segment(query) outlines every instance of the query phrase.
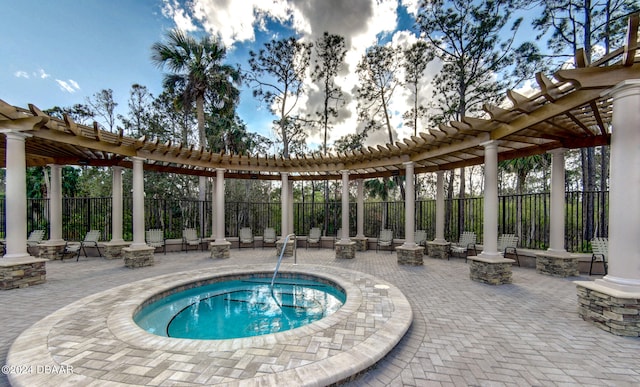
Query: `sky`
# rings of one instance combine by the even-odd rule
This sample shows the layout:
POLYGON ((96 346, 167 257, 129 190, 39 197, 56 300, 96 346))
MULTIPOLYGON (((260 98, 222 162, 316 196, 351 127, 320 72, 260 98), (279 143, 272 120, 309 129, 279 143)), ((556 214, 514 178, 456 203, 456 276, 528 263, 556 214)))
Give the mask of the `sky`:
MULTIPOLYGON (((0 0, 0 7, 3 11, 0 37, 0 99, 15 106, 26 107, 30 102, 41 109, 71 106, 78 103, 86 103, 86 99, 104 89, 112 89, 119 114, 126 114, 130 88, 135 83, 146 86, 155 97, 161 93, 163 72, 150 60, 152 43, 161 41, 170 29, 178 28, 195 35, 206 33, 216 36, 228 48, 226 64, 240 64, 245 71, 249 50, 258 51, 267 40, 295 35, 312 42, 326 31, 346 37, 348 52, 346 59, 348 68, 339 79, 348 100, 330 137, 330 142, 346 134, 355 132, 357 127, 355 99, 349 97, 357 84, 355 67, 368 46, 381 42, 405 46, 415 41, 417 32, 413 20, 418 0, 143 0, 0 0)), ((241 103, 237 112, 250 131, 273 138, 271 123, 273 119, 266 107, 252 97, 250 87, 242 85, 241 103)), ((397 93, 392 104, 396 141, 409 137, 413 130, 403 127, 401 115, 406 109, 409 94, 397 93)), ((302 112, 313 112, 319 101, 318 94, 312 94, 299 105, 302 112)), ((307 145, 313 149, 320 143, 320 133, 312 133, 307 139, 307 145)), ((368 140, 373 143, 385 143, 386 134, 378 131, 368 140)), ((439 64, 435 61, 426 69, 431 76, 439 70, 439 64)), ((431 96, 430 86, 426 86, 421 94, 427 98, 431 96)))

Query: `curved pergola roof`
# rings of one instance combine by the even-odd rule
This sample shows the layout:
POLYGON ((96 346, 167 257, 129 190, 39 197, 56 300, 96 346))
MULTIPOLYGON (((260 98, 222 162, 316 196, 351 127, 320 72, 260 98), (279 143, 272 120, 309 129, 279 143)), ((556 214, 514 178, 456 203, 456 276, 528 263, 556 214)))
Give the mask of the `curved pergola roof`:
MULTIPOLYGON (((290 180, 314 180, 341 179, 341 170, 350 170, 350 178, 370 178, 404 174, 403 162, 414 161, 416 173, 430 172, 480 164, 484 161, 484 142, 497 139, 499 161, 543 153, 556 148, 571 149, 609 144, 613 102, 606 91, 624 80, 640 78, 640 59, 637 55, 638 41, 638 15, 634 15, 630 20, 626 46, 587 66, 583 51, 576 54, 577 68, 558 71, 550 78, 539 72, 536 78, 540 91, 529 98, 510 90, 507 95, 512 105, 509 109, 485 104, 484 109, 488 118, 483 119, 468 117, 427 131, 395 143, 368 147, 357 151, 328 155, 296 155, 289 157, 214 153, 183 144, 161 143, 156 139, 125 137, 122 132, 116 133, 100 130, 95 122, 93 127, 77 124, 67 117, 63 120, 48 116, 31 104, 28 109, 11 106, 0 99, 0 129, 22 130, 30 135, 26 140, 27 166, 38 166, 51 164, 131 167, 130 157, 146 158, 145 169, 171 173, 212 176, 218 168, 225 169, 225 177, 253 179, 280 179, 280 172, 288 172, 290 180)), ((5 163, 6 141, 0 141, 1 164, 5 163)))

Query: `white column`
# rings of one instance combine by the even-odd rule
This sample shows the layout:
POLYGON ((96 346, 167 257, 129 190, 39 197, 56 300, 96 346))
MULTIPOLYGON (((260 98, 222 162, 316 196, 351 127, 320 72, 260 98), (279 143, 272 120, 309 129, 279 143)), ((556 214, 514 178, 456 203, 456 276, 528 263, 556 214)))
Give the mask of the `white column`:
POLYGON ((640 250, 637 245, 640 234, 640 112, 640 79, 622 81, 610 93, 613 99, 613 110, 610 155, 609 228, 609 262, 608 275, 604 277, 604 281, 616 286, 621 286, 626 290, 640 292, 640 250))
POLYGON ((295 228, 294 227, 294 213, 293 209, 294 205, 294 198, 293 181, 289 180, 291 181, 288 181, 288 188, 287 192, 288 196, 288 228, 287 226, 288 233, 294 233, 295 228))
POLYGON ((289 214, 288 193, 289 184, 288 183, 288 172, 281 172, 281 234, 283 239, 289 234, 288 225, 289 214))
POLYGON ((550 221, 550 245, 548 251, 556 253, 566 253, 565 246, 565 172, 564 157, 565 149, 559 148, 549 152, 552 156, 551 186, 550 221))
POLYGON ((212 220, 211 229, 212 230, 211 237, 214 241, 217 235, 216 232, 217 227, 216 226, 217 223, 216 218, 216 206, 217 200, 216 183, 215 178, 212 182, 211 201, 212 199, 211 214, 211 222, 212 220))
POLYGON ((26 239, 27 241, 27 230, 26 217, 27 213, 26 182, 26 167, 25 140, 29 135, 17 132, 5 132, 6 140, 6 225, 6 251, 5 258, 26 258, 30 256, 27 250, 26 239))
POLYGON ((122 178, 123 168, 115 165, 112 169, 112 237, 111 242, 123 242, 123 195, 122 178))
POLYGON ((50 220, 49 243, 64 243, 62 236, 62 169, 60 165, 54 164, 50 164, 51 172, 51 176, 49 202, 50 220))
POLYGON ((403 162, 405 169, 405 241, 403 245, 405 247, 415 247, 415 198, 414 175, 414 163, 410 161, 411 162, 403 162))
POLYGON ((364 183, 363 179, 358 179, 357 182, 357 231, 356 238, 365 238, 364 231, 364 183))
POLYGON ((498 169, 497 142, 492 140, 481 144, 485 149, 484 156, 485 160, 484 167, 485 183, 484 192, 484 201, 483 250, 480 255, 488 258, 499 257, 503 254, 497 251, 498 227, 498 169))
POLYGON ((434 242, 441 243, 446 243, 445 236, 445 205, 444 182, 443 176, 445 171, 436 171, 436 230, 434 242))
POLYGON ((348 242, 350 241, 349 234, 349 170, 341 170, 342 178, 342 199, 341 203, 342 207, 341 222, 342 235, 340 237, 341 241, 348 242))
POLYGON ((145 159, 140 157, 132 157, 133 167, 133 176, 132 180, 133 190, 133 242, 130 246, 131 248, 142 247, 147 247, 145 240, 144 217, 145 213, 144 208, 144 175, 143 166, 145 159))
POLYGON ((205 223, 204 221, 205 217, 204 208, 204 202, 206 199, 206 192, 207 180, 205 176, 199 176, 199 193, 198 197, 199 201, 199 211, 198 209, 199 222, 200 236, 204 236, 205 223))
POLYGON ((216 193, 216 238, 215 242, 225 242, 225 212, 224 203, 225 205, 224 194, 225 187, 224 174, 225 170, 221 168, 217 168, 216 171, 216 185, 215 183, 216 193))

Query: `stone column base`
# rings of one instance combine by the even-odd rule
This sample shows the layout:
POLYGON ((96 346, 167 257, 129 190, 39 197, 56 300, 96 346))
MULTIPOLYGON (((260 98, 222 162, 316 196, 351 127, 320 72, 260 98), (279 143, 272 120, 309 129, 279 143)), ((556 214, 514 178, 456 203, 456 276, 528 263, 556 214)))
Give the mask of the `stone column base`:
POLYGON ((423 265, 424 247, 417 245, 414 247, 410 247, 403 245, 396 247, 397 257, 397 263, 401 265, 412 265, 416 266, 423 265))
POLYGON ((368 249, 368 238, 364 237, 353 237, 355 238, 351 238, 351 241, 356 243, 356 248, 355 246, 356 251, 367 251, 368 249))
POLYGON ((57 260, 62 259, 62 252, 66 244, 65 240, 60 242, 46 242, 38 245, 39 249, 39 258, 50 260, 57 260))
POLYGON ((105 259, 110 259, 108 260, 116 259, 120 259, 124 257, 123 249, 130 246, 131 242, 127 242, 123 241, 117 242, 111 241, 103 243, 104 249, 104 255, 105 259))
MULTIPOLYGON (((294 242, 296 241, 290 240, 287 244, 284 252, 284 256, 293 256, 293 252, 294 242)), ((279 256, 282 250, 284 243, 284 239, 279 239, 281 240, 276 241, 276 255, 279 256)))
POLYGON ((144 246, 142 247, 127 247, 122 249, 124 260, 125 267, 134 268, 154 265, 154 255, 155 247, 144 246))
POLYGON ((336 259, 351 259, 355 258, 355 254, 357 242, 353 241, 343 241, 341 240, 335 243, 335 253, 336 259))
POLYGON ((445 242, 427 241, 427 255, 433 258, 440 259, 444 259, 448 260, 450 256, 450 248, 451 242, 445 242))
POLYGON ((211 255, 211 259, 221 259, 230 258, 231 242, 224 240, 226 241, 218 242, 214 241, 209 243, 209 248, 211 255))
POLYGON ((512 265, 515 261, 514 260, 501 257, 494 257, 470 256, 466 258, 470 261, 470 278, 475 281, 493 285, 509 284, 512 283, 512 265))
POLYGON ((602 283, 602 280, 594 281, 574 281, 577 287, 578 303, 578 314, 584 320, 592 323, 601 329, 616 335, 623 336, 640 337, 640 292, 628 292, 615 289, 602 283))
POLYGON ((24 258, 17 258, 13 259, 9 258, 0 259, 0 290, 5 290, 17 288, 24 288, 46 282, 46 271, 45 262, 48 260, 28 256, 24 258))
POLYGON ((560 252, 547 252, 536 253, 536 269, 538 273, 553 276, 560 277, 579 276, 579 272, 578 265, 579 261, 578 257, 566 253, 560 252))

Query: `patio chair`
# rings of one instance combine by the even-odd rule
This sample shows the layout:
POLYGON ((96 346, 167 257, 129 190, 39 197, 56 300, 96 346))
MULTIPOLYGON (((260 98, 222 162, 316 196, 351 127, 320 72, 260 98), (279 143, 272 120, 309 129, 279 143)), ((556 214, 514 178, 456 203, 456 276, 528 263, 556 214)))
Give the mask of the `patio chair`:
POLYGON ((608 238, 596 237, 591 241, 592 249, 592 256, 590 266, 589 275, 592 275, 592 270, 594 262, 601 261, 603 262, 604 275, 608 275, 608 264, 607 260, 608 250, 608 238))
POLYGON ((427 234, 425 230, 416 230, 414 233, 414 241, 417 245, 424 246, 426 245, 427 238, 427 234))
POLYGON ((164 254, 166 254, 166 240, 164 237, 164 233, 162 229, 150 229, 145 232, 145 237, 147 245, 155 248, 162 247, 164 254))
POLYGON ((276 243, 276 233, 274 228, 268 227, 264 229, 263 238, 263 242, 262 247, 264 248, 266 244, 270 245, 275 247, 276 243))
POLYGON ((240 229, 239 234, 239 248, 242 248, 243 244, 251 244, 254 249, 255 247, 255 242, 254 237, 252 231, 252 229, 248 227, 244 227, 240 229))
POLYGON ((452 254, 464 254, 465 262, 467 261, 468 251, 471 247, 476 255, 477 255, 475 244, 476 244, 476 236, 475 232, 464 231, 460 236, 458 243, 452 244, 450 250, 452 254))
POLYGON ((76 256, 78 261, 81 246, 80 242, 72 242, 66 241, 64 247, 59 253, 60 258, 63 263, 65 258, 70 257, 76 256))
POLYGON ((376 251, 377 253, 381 246, 382 247, 391 247, 390 252, 394 251, 392 250, 393 245, 393 234, 392 230, 388 229, 382 229, 380 232, 376 247, 376 251))
POLYGON ((185 228, 183 230, 182 245, 182 249, 187 252, 190 246, 196 246, 196 249, 201 248, 202 240, 198 235, 196 228, 185 228))
POLYGON ((76 254, 76 261, 79 261, 80 253, 82 251, 85 257, 89 257, 86 252, 85 246, 91 246, 96 248, 98 252, 100 257, 102 257, 102 255, 98 245, 98 242, 100 238, 101 230, 90 230, 85 236, 85 238, 80 243, 74 242, 66 242, 65 246, 61 254, 63 261, 66 255, 71 255, 76 254))
POLYGON ((320 228, 315 227, 310 229, 309 234, 307 237, 306 242, 306 247, 308 248, 310 243, 311 244, 317 244, 318 247, 320 247, 321 232, 320 228))
POLYGON ((26 244, 27 242, 27 250, 29 250, 29 248, 34 247, 41 243, 43 241, 45 233, 45 230, 34 230, 29 234, 26 244))
POLYGON ((502 252, 506 259, 506 254, 510 252, 515 255, 516 259, 516 263, 520 266, 519 257, 517 253, 517 245, 519 238, 514 234, 502 234, 498 240, 498 251, 502 252))

